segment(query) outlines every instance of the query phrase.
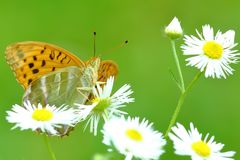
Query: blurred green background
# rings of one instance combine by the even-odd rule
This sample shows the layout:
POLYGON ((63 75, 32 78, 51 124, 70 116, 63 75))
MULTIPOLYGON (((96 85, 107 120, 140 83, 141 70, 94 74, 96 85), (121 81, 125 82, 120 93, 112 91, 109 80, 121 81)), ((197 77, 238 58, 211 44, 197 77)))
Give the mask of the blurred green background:
MULTIPOLYGON (((236 30, 236 41, 240 41, 240 14, 239 10, 240 2, 236 0, 224 1, 213 1, 205 0, 199 1, 187 0, 181 1, 165 0, 123 0, 115 1, 109 0, 95 1, 91 0, 85 1, 44 0, 36 1, 0 0, 0 7, 0 96, 0 123, 0 160, 50 160, 49 156, 42 137, 30 131, 9 130, 13 125, 8 123, 5 119, 7 110, 14 104, 20 104, 23 93, 23 89, 16 81, 11 70, 5 61, 4 54, 6 46, 10 43, 29 40, 46 42, 56 44, 76 54, 83 60, 89 59, 93 54, 93 31, 97 31, 97 52, 102 53, 102 59, 111 59, 117 62, 120 69, 120 73, 115 84, 115 89, 126 83, 130 83, 133 89, 136 102, 131 104, 125 109, 130 115, 144 117, 155 123, 155 129, 165 132, 176 105, 179 92, 169 73, 169 67, 177 74, 169 42, 163 33, 164 26, 168 24, 175 15, 179 18, 186 34, 195 34, 195 28, 201 29, 202 24, 210 23, 215 29, 225 30, 232 29, 236 30), (130 40, 128 45, 107 54, 103 53, 126 40, 130 40)), ((202 77, 187 98, 177 121, 189 126, 190 121, 194 123, 202 133, 215 135, 217 141, 226 144, 224 151, 233 150, 240 152, 240 124, 240 63, 232 67, 236 70, 233 75, 224 80, 208 79, 202 77)), ((106 153, 107 147, 101 143, 102 137, 101 132, 96 138, 88 132, 84 133, 80 124, 70 136, 62 139, 57 137, 51 138, 51 143, 56 154, 58 160, 90 160, 95 153, 106 153)), ((178 51, 186 82, 190 81, 197 72, 196 68, 185 67, 185 62, 180 50, 178 51)), ((186 160, 190 157, 181 157, 174 155, 171 142, 165 147, 166 152, 160 159, 165 160, 186 160)), ((240 154, 236 154, 235 159, 240 159, 240 154)), ((182 44, 182 40, 177 43, 178 47, 182 44)))

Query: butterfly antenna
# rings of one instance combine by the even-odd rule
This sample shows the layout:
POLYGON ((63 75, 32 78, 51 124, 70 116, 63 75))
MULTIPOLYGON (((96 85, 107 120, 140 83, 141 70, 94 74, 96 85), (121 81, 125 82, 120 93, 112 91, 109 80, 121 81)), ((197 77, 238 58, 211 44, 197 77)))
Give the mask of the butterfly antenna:
POLYGON ((125 41, 115 47, 103 52, 105 54, 112 52, 114 52, 114 51, 123 47, 127 44, 128 44, 128 40, 125 40, 125 41))
POLYGON ((96 52, 96 32, 94 30, 93 35, 93 46, 94 44, 93 48, 94 56, 95 58, 96 52))

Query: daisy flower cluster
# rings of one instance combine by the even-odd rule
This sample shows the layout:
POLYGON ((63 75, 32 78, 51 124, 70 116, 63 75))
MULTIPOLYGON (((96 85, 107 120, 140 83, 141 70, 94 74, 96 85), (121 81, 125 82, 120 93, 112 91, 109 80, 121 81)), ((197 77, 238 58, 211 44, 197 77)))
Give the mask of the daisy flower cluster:
MULTIPOLYGON (((182 156, 189 156, 193 160, 234 160, 235 151, 222 152, 224 144, 216 142, 214 136, 203 136, 191 122, 189 131, 180 123, 175 124, 178 113, 186 95, 194 83, 185 88, 184 81, 175 47, 175 41, 184 36, 184 43, 181 47, 184 55, 189 56, 186 60, 188 66, 193 66, 204 72, 205 77, 220 78, 224 78, 233 73, 234 69, 230 65, 238 62, 239 55, 238 51, 234 49, 237 45, 234 41, 235 33, 232 29, 224 33, 218 30, 215 35, 213 28, 209 25, 203 25, 201 34, 197 29, 197 36, 189 35, 184 35, 179 20, 175 17, 169 25, 165 29, 166 35, 172 40, 174 56, 176 62, 180 78, 180 84, 178 84, 182 92, 176 109, 171 120, 169 127, 165 135, 153 128, 153 123, 144 118, 126 116, 128 113, 122 110, 130 103, 136 102, 132 96, 133 92, 130 85, 126 84, 119 88, 117 91, 113 92, 114 81, 114 77, 110 76, 105 83, 96 82, 96 85, 90 88, 91 93, 87 98, 87 103, 75 103, 74 107, 66 105, 58 106, 47 104, 43 106, 41 103, 33 104, 29 101, 25 101, 22 106, 17 104, 13 106, 11 110, 7 111, 7 121, 11 123, 15 124, 11 129, 19 128, 23 130, 29 129, 37 132, 44 133, 51 136, 62 136, 61 130, 70 127, 74 127, 79 123, 85 122, 85 129, 89 127, 90 132, 96 136, 99 131, 99 122, 102 121, 104 122, 101 132, 103 135, 102 143, 107 145, 109 153, 116 152, 124 156, 125 160, 139 159, 144 160, 158 160, 165 151, 164 147, 167 143, 167 137, 171 140, 174 146, 175 154, 182 156)), ((195 82, 199 76, 192 81, 195 82)))
POLYGON ((157 160, 164 152, 163 147, 166 143, 162 133, 154 130, 152 122, 151 124, 148 120, 144 119, 140 122, 139 117, 132 118, 130 117, 126 118, 123 116, 127 114, 127 112, 120 110, 130 103, 135 101, 131 96, 133 92, 130 85, 126 84, 121 87, 116 92, 112 93, 114 81, 114 77, 109 77, 106 84, 98 83, 92 89, 92 95, 87 104, 75 104, 76 108, 70 108, 64 105, 60 107, 47 105, 44 108, 40 103, 36 106, 28 101, 24 102, 23 106, 18 105, 14 105, 11 111, 7 111, 7 119, 10 123, 14 123, 15 125, 13 129, 18 127, 22 130, 29 129, 51 135, 61 135, 58 130, 65 126, 73 127, 80 122, 86 121, 85 129, 90 125, 90 132, 97 136, 99 122, 102 118, 105 123, 102 132, 104 136, 103 143, 109 147, 109 150, 117 150, 120 154, 124 155, 126 160, 131 160, 133 157, 148 160, 157 160), (147 148, 146 146, 152 146, 147 148))

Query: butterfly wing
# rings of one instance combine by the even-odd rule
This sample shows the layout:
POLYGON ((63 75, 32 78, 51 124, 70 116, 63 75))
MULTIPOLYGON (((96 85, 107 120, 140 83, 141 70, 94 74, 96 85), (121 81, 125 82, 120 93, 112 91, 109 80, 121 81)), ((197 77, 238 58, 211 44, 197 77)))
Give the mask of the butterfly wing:
POLYGON ((15 74, 16 78, 22 86, 26 89, 29 85, 40 77, 54 71, 64 67, 71 66, 75 66, 82 67, 85 65, 80 59, 69 52, 68 51, 54 45, 42 42, 33 42, 22 42, 11 45, 7 47, 6 52, 6 59, 11 68, 15 74))
POLYGON ((98 81, 101 82, 106 82, 109 77, 112 76, 116 77, 118 73, 118 68, 117 64, 113 61, 109 60, 105 60, 101 62, 100 65, 98 72, 98 81))
POLYGON ((44 105, 48 104, 53 105, 60 106, 64 104, 68 105, 70 107, 74 107, 74 104, 77 103, 84 104, 87 99, 88 95, 90 94, 91 90, 81 90, 81 94, 77 88, 91 88, 93 87, 93 83, 88 78, 88 77, 83 74, 83 69, 75 66, 69 66, 71 67, 66 67, 50 73, 41 77, 35 81, 27 88, 23 97, 23 101, 29 100, 31 103, 36 104, 40 103, 44 105))

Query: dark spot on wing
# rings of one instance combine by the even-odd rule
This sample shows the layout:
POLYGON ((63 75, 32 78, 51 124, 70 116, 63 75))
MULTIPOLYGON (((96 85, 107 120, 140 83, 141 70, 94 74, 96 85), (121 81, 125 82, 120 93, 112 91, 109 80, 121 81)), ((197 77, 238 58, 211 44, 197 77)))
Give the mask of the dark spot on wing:
POLYGON ((34 63, 29 63, 28 66, 29 64, 29 68, 30 68, 34 67, 34 63))
POLYGON ((38 73, 39 71, 39 69, 33 69, 32 72, 34 74, 38 73))
POLYGON ((63 59, 64 61, 67 57, 67 54, 60 62, 61 63, 63 63, 63 59))
POLYGON ((68 59, 70 60, 66 63, 69 64, 71 60, 72 59, 68 59))
POLYGON ((52 61, 53 60, 55 56, 55 52, 53 51, 51 51, 51 55, 50 53, 49 57, 52 61))
POLYGON ((35 56, 33 56, 33 60, 36 61, 37 59, 37 57, 35 56))
POLYGON ((44 60, 43 60, 41 65, 42 67, 46 65, 46 61, 44 60))
POLYGON ((57 59, 61 56, 62 52, 60 51, 57 56, 57 59))

